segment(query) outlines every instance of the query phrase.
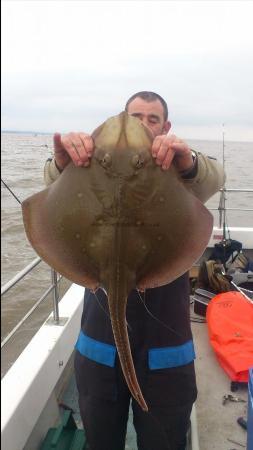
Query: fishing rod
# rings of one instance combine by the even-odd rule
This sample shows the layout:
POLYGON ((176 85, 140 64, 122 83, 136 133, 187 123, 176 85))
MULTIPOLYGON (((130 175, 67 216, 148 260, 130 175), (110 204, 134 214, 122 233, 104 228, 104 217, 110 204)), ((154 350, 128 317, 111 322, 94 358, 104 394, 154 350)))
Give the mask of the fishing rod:
MULTIPOLYGON (((223 241, 226 242, 227 238, 227 230, 228 232, 228 238, 230 239, 227 221, 226 216, 226 189, 225 182, 221 191, 219 206, 218 208, 219 212, 219 228, 223 227, 223 241)), ((225 174, 225 134, 224 123, 221 125, 223 126, 222 137, 222 160, 223 170, 225 174)))
MULTIPOLYGON (((252 299, 247 295, 246 294, 238 285, 231 280, 229 280, 230 284, 236 289, 236 291, 240 292, 243 297, 252 304, 253 304, 253 299, 252 299)), ((225 271, 222 270, 220 271, 223 276, 226 277, 226 275, 225 271)), ((244 290, 247 291, 249 290, 244 290)))
MULTIPOLYGON (((226 248, 231 239, 229 230, 228 225, 226 211, 226 188, 225 181, 221 191, 219 205, 218 209, 219 213, 219 228, 221 228, 222 226, 223 231, 222 235, 223 237, 221 242, 223 246, 223 263, 226 271, 226 248)), ((223 170, 225 174, 225 161, 226 163, 225 154, 225 125, 223 122, 222 127, 223 127, 222 132, 222 160, 223 170)))
POLYGON ((1 181, 5 187, 6 187, 13 197, 17 200, 20 205, 21 205, 22 202, 20 200, 8 185, 4 182, 2 178, 1 177, 1 181))

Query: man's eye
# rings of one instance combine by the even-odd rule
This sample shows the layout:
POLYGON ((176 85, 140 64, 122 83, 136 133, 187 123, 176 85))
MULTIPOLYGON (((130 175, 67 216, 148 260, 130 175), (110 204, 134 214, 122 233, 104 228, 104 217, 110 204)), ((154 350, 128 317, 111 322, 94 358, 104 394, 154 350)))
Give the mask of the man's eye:
POLYGON ((150 123, 154 124, 158 123, 158 120, 155 118, 150 118, 149 121, 150 123))

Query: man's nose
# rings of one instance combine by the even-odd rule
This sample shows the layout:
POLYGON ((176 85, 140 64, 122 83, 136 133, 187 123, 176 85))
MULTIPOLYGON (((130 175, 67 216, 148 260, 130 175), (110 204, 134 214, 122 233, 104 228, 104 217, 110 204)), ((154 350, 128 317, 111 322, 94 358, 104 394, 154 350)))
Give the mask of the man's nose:
POLYGON ((144 126, 146 127, 151 131, 152 131, 152 127, 150 127, 150 125, 149 121, 147 117, 142 117, 141 120, 144 126))
POLYGON ((149 123, 148 118, 144 117, 143 116, 141 120, 144 125, 149 128, 149 123))
POLYGON ((141 120, 143 124, 149 131, 150 132, 154 135, 154 132, 151 126, 150 125, 148 118, 142 118, 141 120))

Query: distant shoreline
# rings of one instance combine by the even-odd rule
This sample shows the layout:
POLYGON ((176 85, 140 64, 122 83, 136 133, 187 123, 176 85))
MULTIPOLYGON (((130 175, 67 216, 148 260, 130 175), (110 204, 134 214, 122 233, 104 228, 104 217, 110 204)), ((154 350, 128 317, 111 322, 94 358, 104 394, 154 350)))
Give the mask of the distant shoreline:
POLYGON ((1 130, 1 134, 21 134, 38 135, 49 135, 54 134, 54 132, 50 132, 34 131, 28 131, 10 130, 1 130))

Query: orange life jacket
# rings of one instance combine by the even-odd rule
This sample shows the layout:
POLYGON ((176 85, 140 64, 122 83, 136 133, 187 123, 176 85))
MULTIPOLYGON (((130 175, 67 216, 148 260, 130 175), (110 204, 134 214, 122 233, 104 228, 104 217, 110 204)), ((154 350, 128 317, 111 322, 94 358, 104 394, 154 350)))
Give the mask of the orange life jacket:
POLYGON ((249 368, 253 366, 253 304, 246 300, 240 292, 233 291, 219 294, 213 297, 208 306, 206 316, 208 327, 210 341, 220 364, 232 381, 247 382, 248 378, 249 368))

